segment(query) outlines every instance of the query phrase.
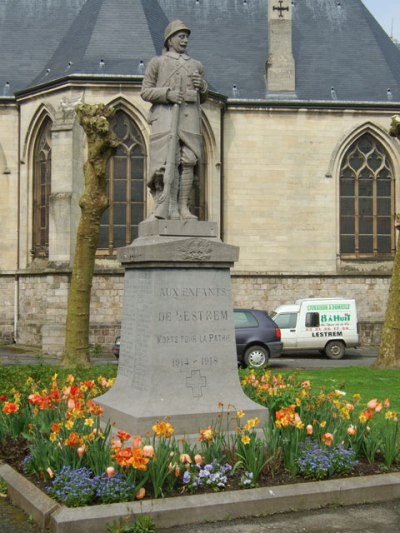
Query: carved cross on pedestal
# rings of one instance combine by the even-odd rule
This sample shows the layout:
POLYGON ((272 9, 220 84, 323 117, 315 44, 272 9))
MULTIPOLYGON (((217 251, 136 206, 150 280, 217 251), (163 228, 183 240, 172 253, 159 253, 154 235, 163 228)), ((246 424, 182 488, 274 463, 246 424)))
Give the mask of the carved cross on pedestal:
POLYGON ((186 378, 186 386, 192 389, 193 397, 198 398, 202 397, 203 393, 202 388, 205 388, 207 386, 207 382, 206 377, 201 375, 199 370, 191 370, 191 376, 186 378))
POLYGON ((283 18, 283 16, 282 12, 285 11, 289 11, 289 7, 282 7, 283 0, 279 0, 280 7, 274 5, 273 10, 279 11, 279 18, 283 18))

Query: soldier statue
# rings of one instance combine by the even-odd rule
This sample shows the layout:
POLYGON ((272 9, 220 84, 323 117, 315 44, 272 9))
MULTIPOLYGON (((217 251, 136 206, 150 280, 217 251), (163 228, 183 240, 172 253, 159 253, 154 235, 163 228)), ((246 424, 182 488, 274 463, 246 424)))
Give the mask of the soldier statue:
POLYGON ((189 205, 194 179, 199 169, 202 151, 201 116, 200 104, 206 100, 208 87, 203 77, 203 64, 185 54, 191 30, 180 20, 174 20, 165 29, 163 54, 151 59, 145 71, 141 93, 142 98, 152 104, 149 116, 149 123, 151 127, 149 176, 148 185, 155 202, 155 208, 150 218, 185 220, 189 219, 196 220, 196 216, 190 212, 189 205))

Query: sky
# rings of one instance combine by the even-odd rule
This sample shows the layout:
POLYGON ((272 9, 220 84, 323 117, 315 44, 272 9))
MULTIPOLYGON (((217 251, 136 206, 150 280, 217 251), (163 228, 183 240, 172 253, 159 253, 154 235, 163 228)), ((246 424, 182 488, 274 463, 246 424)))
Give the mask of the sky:
POLYGON ((364 4, 387 33, 400 41, 400 0, 362 0, 364 4))

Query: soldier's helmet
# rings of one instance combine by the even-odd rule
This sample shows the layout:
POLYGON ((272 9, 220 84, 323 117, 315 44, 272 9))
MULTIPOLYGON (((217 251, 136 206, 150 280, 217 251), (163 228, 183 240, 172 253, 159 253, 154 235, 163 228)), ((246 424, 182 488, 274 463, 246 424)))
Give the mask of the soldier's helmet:
POLYGON ((174 20, 165 28, 164 35, 164 44, 165 48, 167 46, 167 42, 170 37, 176 33, 180 31, 186 31, 190 36, 191 30, 180 20, 174 20))

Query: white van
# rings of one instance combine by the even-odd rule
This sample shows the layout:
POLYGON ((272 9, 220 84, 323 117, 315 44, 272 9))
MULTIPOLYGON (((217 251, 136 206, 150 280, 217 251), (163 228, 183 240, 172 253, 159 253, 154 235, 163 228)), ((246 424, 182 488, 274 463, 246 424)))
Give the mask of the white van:
POLYGON ((281 330, 281 337, 283 344, 283 353, 290 351, 311 350, 318 350, 331 359, 341 359, 344 355, 346 348, 359 346, 356 303, 354 299, 332 298, 310 298, 296 301, 294 305, 281 305, 270 315, 281 330))

